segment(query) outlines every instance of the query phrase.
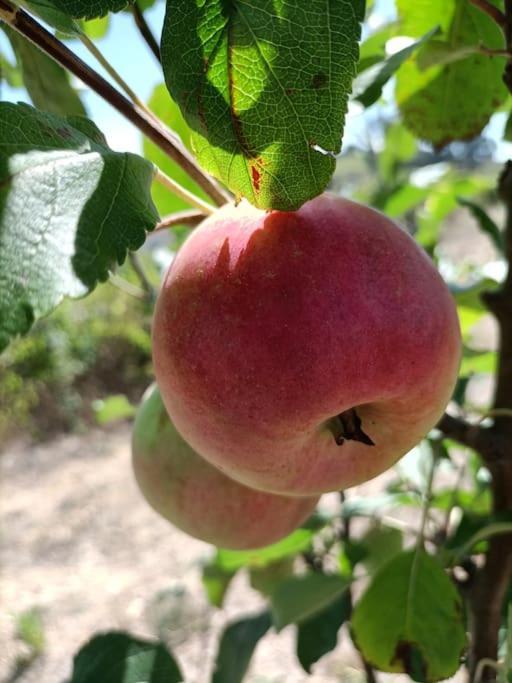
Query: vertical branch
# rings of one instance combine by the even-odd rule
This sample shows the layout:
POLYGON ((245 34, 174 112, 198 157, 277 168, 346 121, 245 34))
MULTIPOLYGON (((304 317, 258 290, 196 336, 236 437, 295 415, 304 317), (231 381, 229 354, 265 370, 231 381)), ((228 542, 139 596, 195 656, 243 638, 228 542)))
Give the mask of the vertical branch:
POLYGON ((158 43, 145 19, 143 12, 140 7, 137 0, 135 1, 131 8, 134 16, 135 23, 141 35, 156 58, 159 63, 161 63, 160 49, 158 43))
MULTIPOLYGON (((497 659, 498 645, 498 634, 502 619, 502 605, 512 577, 512 533, 495 537, 490 540, 485 565, 477 575, 471 597, 471 621, 472 643, 470 655, 471 680, 475 680, 476 672, 480 667, 482 683, 488 683, 496 680, 495 668, 486 665, 478 667, 480 661, 497 659)), ((500 334, 496 389, 493 406, 495 410, 512 408, 512 203, 512 162, 508 161, 499 179, 498 192, 506 207, 505 245, 509 268, 505 282, 499 291, 485 294, 484 301, 497 320, 500 334)), ((499 436, 504 447, 501 457, 492 460, 484 457, 492 475, 493 508, 495 513, 512 511, 512 419, 497 411, 491 431, 499 436)))

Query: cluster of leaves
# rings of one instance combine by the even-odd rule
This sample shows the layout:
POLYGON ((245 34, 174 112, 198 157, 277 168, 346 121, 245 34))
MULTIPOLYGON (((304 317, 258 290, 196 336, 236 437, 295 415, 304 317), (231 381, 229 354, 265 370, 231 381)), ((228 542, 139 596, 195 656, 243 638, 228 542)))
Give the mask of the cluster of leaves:
MULTIPOLYGON (((463 171, 454 169, 458 149, 439 150, 450 142, 475 137, 507 100, 502 75, 506 59, 484 53, 502 48, 502 35, 492 20, 466 0, 396 0, 397 18, 370 32, 362 0, 326 4, 315 0, 269 2, 168 0, 162 38, 163 84, 154 91, 148 106, 176 132, 204 166, 238 197, 243 196, 262 208, 293 209, 325 189, 330 182, 348 184, 350 149, 333 179, 349 102, 367 109, 387 98, 394 77, 392 123, 383 127, 381 149, 364 151, 373 182, 355 187, 354 195, 406 222, 416 238, 453 279, 465 346, 460 378, 454 398, 461 412, 472 410, 468 390, 474 378, 494 372, 495 350, 473 346, 473 328, 486 315, 479 294, 498 285, 499 274, 446 262, 437 246, 443 222, 456 210, 475 222, 494 245, 497 263, 504 259, 501 233, 480 202, 493 183, 483 172, 468 174, 469 156, 463 171), (408 36, 406 47, 390 53, 385 50, 396 36, 408 36), (418 171, 434 170, 426 181, 418 171)), ((268 599, 268 609, 229 625, 219 645, 213 678, 214 683, 241 682, 256 644, 270 630, 295 626, 297 659, 306 672, 337 644, 340 627, 349 623, 352 639, 368 664, 385 671, 405 671, 416 681, 442 680, 457 671, 464 650, 467 618, 458 585, 470 583, 476 555, 485 552, 488 537, 511 530, 512 519, 492 516, 488 474, 475 456, 464 452, 462 465, 456 446, 437 437, 412 454, 380 499, 348 498, 335 516, 315 519, 280 543, 252 554, 219 550, 204 570, 204 585, 212 605, 220 607, 235 573, 248 571, 252 585, 268 599), (404 533, 390 513, 400 506, 425 513, 426 548, 416 526, 404 533), (449 484, 433 486, 417 462, 448 473, 449 484), (352 519, 367 521, 359 535, 348 533, 352 519), (352 587, 365 587, 357 602, 352 587)), ((161 216, 187 207, 186 202, 151 184, 156 166, 197 196, 207 199, 196 183, 152 142, 145 142, 144 157, 112 151, 97 126, 89 119, 65 72, 13 31, 6 29, 17 63, 1 58, 2 75, 13 85, 24 84, 36 108, 0 102, 0 351, 65 298, 86 295, 142 244, 161 216)), ((96 637, 76 656, 72 683, 183 680, 179 667, 165 646, 118 633, 96 637)), ((108 30, 109 13, 124 9, 125 0, 27 0, 23 4, 62 36, 99 38, 108 30)), ((140 344, 147 355, 148 333, 130 328, 140 344)), ((11 370, 24 352, 21 346, 11 351, 11 370)), ((80 351, 69 353, 70 364, 84 362, 80 351)), ((142 11, 154 2, 137 2, 142 11)), ((63 334, 73 336, 66 321, 63 334)))

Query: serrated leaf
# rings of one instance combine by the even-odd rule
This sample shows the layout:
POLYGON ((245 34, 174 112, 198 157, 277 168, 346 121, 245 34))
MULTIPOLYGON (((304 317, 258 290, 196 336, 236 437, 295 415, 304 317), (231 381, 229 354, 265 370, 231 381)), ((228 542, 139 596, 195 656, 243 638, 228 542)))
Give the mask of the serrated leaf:
POLYGON ((504 246, 503 237, 501 232, 496 224, 482 207, 474 202, 461 197, 457 197, 458 205, 468 208, 473 217, 475 218, 482 232, 488 235, 496 248, 500 253, 504 254, 504 246))
POLYGON ((437 561, 422 550, 403 552, 386 564, 376 575, 355 607, 351 622, 354 638, 364 658, 379 670, 396 673, 400 672, 407 673, 415 680, 437 681, 453 675, 459 667, 461 654, 466 645, 466 638, 461 599, 455 587, 437 561))
POLYGON ((363 106, 368 107, 375 103, 380 98, 384 86, 410 56, 420 47, 434 36, 437 32, 437 28, 434 28, 417 41, 398 51, 383 61, 375 64, 366 70, 355 80, 353 90, 353 98, 363 104, 363 106))
MULTIPOLYGON (((465 140, 476 136, 486 124, 490 117, 506 98, 507 91, 502 81, 505 60, 498 57, 490 58, 484 55, 472 54, 466 58, 422 71, 415 58, 409 59, 398 72, 396 90, 396 99, 404 121, 408 128, 418 136, 439 148, 454 140, 465 140)), ((438 24, 443 30, 442 39, 455 50, 459 51, 468 46, 483 44, 490 48, 501 48, 503 39, 499 28, 491 19, 466 0, 419 0, 412 4, 407 0, 397 0, 399 15, 404 19, 403 32, 414 37, 419 36, 438 24)))
POLYGON ((59 9, 71 17, 77 19, 92 19, 104 16, 110 12, 117 12, 123 9, 133 2, 132 0, 52 0, 53 4, 59 9))
POLYGON ((335 648, 337 644, 338 633, 342 625, 349 619, 351 611, 351 598, 349 592, 346 591, 326 608, 314 616, 304 621, 298 625, 297 636, 297 656, 302 667, 307 673, 311 673, 311 667, 323 656, 335 648))
POLYGON ((268 612, 264 612, 258 615, 239 620, 229 625, 225 630, 221 638, 212 679, 212 683, 241 683, 249 666, 250 660, 258 642, 267 632, 273 623, 268 612))
POLYGON ((72 677, 70 683, 135 683, 181 683, 184 679, 175 660, 162 643, 147 641, 136 638, 126 633, 118 632, 111 632, 98 635, 93 638, 78 652, 74 659, 72 677))
POLYGON ((37 108, 60 115, 69 115, 86 116, 86 111, 77 93, 71 86, 68 73, 62 67, 22 36, 13 30, 8 29, 8 35, 22 70, 24 84, 32 101, 37 108))
POLYGON ((117 153, 108 148, 100 131, 88 119, 76 117, 63 118, 36 110, 27 105, 2 102, 0 106, 0 351, 16 335, 26 333, 35 319, 48 313, 66 296, 79 297, 89 292, 100 281, 106 280, 113 264, 124 262, 127 251, 139 248, 145 240, 146 231, 152 230, 159 218, 149 195, 154 166, 136 155, 117 153))
POLYGON ((200 0, 168 0, 162 40, 162 58, 167 85, 193 131, 193 145, 200 162, 211 173, 224 182, 238 197, 243 196, 258 207, 291 210, 324 191, 336 166, 334 157, 340 150, 347 100, 356 69, 360 28, 352 2, 347 0, 326 3, 322 0, 265 0, 255 3, 244 0, 214 0, 206 3, 200 0))
POLYGON ((285 580, 279 584, 273 592, 271 598, 273 618, 277 631, 292 623, 299 623, 311 617, 328 606, 342 594, 346 591, 349 585, 349 581, 339 575, 329 575, 321 573, 312 573, 301 576, 295 576, 285 580))

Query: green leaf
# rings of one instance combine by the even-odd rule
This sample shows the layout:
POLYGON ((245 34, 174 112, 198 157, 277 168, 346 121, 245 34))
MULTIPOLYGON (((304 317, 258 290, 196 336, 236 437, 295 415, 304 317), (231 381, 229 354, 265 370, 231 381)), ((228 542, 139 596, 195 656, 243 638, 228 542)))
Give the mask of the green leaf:
POLYGON ((301 576, 291 577, 279 584, 273 592, 271 598, 273 618, 276 629, 280 630, 289 624, 302 622, 328 606, 343 593, 347 590, 349 584, 348 580, 338 575, 329 575, 321 573, 312 573, 301 576))
POLYGON ((202 578, 202 582, 205 589, 208 600, 213 607, 221 608, 227 591, 236 571, 227 571, 212 562, 203 565, 202 578))
MULTIPOLYGON (((389 126, 386 131, 384 147, 378 156, 377 162, 381 176, 386 180, 394 180, 398 169, 405 162, 409 161, 416 155, 417 149, 417 143, 415 137, 400 123, 394 123, 389 126)), ((401 182, 400 186, 402 189, 403 185, 401 182)))
POLYGON ((453 675, 459 667, 461 654, 467 643, 462 613, 462 601, 456 589, 438 562, 423 550, 403 552, 386 564, 375 577, 357 604, 351 622, 355 640, 364 658, 381 671, 407 673, 415 680, 437 681, 453 675))
MULTIPOLYGON (((5 80, 7 84, 14 88, 22 88, 24 84, 22 74, 18 64, 17 63, 13 64, 0 51, 0 81, 5 80)), ((6 25, 0 27, 5 30, 6 25)))
POLYGON ((465 347, 463 357, 459 372, 460 376, 467 376, 473 374, 490 374, 495 371, 497 362, 497 356, 496 352, 490 351, 476 351, 465 347))
POLYGON ((339 628, 350 618, 351 608, 351 598, 349 592, 345 592, 327 607, 312 617, 298 624, 297 637, 297 656, 302 667, 307 673, 311 673, 311 667, 323 656, 334 649, 337 644, 339 628))
POLYGON ((266 611, 256 616, 242 619, 228 626, 222 635, 216 660, 212 683, 241 683, 248 668, 253 653, 258 642, 266 633, 272 625, 270 614, 266 611))
POLYGON ((314 535, 314 530, 300 528, 280 541, 264 548, 246 551, 236 551, 219 549, 215 557, 214 562, 217 566, 227 571, 235 571, 245 566, 255 566, 264 567, 278 560, 298 554, 307 550, 311 547, 314 535))
POLYGON ((360 74, 368 68, 372 66, 376 63, 385 60, 386 56, 385 50, 386 44, 390 38, 397 34, 397 23, 394 22, 381 27, 362 42, 360 46, 359 53, 358 74, 360 74))
POLYGON ((458 307, 463 307, 468 309, 472 309, 483 312, 488 312, 482 301, 481 295, 485 292, 495 290, 498 286, 498 282, 490 278, 483 278, 469 285, 462 286, 450 285, 450 290, 456 301, 458 307))
POLYGON ((503 139, 508 142, 512 141, 512 113, 508 115, 503 135, 503 139))
POLYGON ((184 679, 175 660, 162 643, 147 641, 135 638, 128 634, 120 632, 110 632, 105 634, 97 635, 84 646, 77 654, 74 659, 73 672, 70 683, 137 683, 180 683, 184 679))
POLYGON ((262 567, 256 566, 249 567, 249 577, 251 587, 259 592, 267 598, 271 595, 279 583, 293 575, 294 565, 294 556, 289 556, 276 561, 262 567))
MULTIPOLYGON (((177 105, 170 97, 164 83, 155 87, 148 103, 149 107, 172 131, 176 133, 187 148, 191 150, 191 131, 184 119, 177 105)), ((194 194, 204 199, 208 199, 204 192, 193 182, 188 174, 165 153, 152 142, 144 139, 144 156, 151 161, 171 178, 194 194)), ((170 214, 190 207, 187 203, 173 194, 159 183, 154 183, 152 190, 152 195, 160 215, 170 214)))
POLYGON ((422 47, 417 56, 417 64, 419 69, 423 71, 433 66, 446 64, 463 59, 473 54, 478 54, 478 46, 465 45, 461 46, 454 45, 442 40, 430 40, 427 44, 422 47))
POLYGON ((53 4, 64 13, 76 19, 92 19, 104 16, 110 12, 118 12, 134 1, 132 0, 94 0, 94 3, 89 0, 52 0, 53 4))
POLYGON ((408 58, 421 46, 437 33, 436 28, 427 33, 417 41, 395 53, 385 60, 372 66, 359 76, 354 83, 353 94, 353 98, 359 101, 363 106, 368 107, 375 103, 380 98, 384 86, 408 58))
POLYGON ((112 422, 129 418, 135 416, 136 408, 130 402, 125 395, 114 395, 107 398, 99 400, 93 402, 92 406, 94 411, 96 420, 101 426, 112 422))
POLYGON ((108 32, 110 24, 110 19, 108 15, 103 17, 82 22, 82 27, 84 32, 90 39, 95 40, 99 40, 106 36, 108 32))
POLYGON ((460 205, 468 208, 473 217, 475 218, 481 230, 489 236, 497 250, 502 254, 504 254, 504 244, 502 234, 495 222, 491 219, 484 209, 476 203, 461 197, 457 197, 457 200, 460 205))
POLYGON ((348 97, 356 70, 360 29, 352 2, 343 1, 326 3, 322 0, 261 0, 256 3, 245 0, 168 0, 162 40, 162 58, 167 85, 193 131, 193 147, 204 168, 228 185, 237 197, 243 196, 259 208, 292 210, 323 191, 331 179, 341 142, 348 97))
POLYGON ((12 337, 27 332, 35 319, 49 313, 65 296, 80 297, 87 293, 100 281, 105 281, 114 264, 123 262, 128 250, 138 249, 145 240, 146 231, 152 230, 159 218, 149 195, 154 166, 136 155, 116 153, 109 149, 101 133, 90 120, 77 117, 62 118, 38 111, 27 105, 2 102, 0 108, 0 350, 4 348, 12 337))
POLYGON ((428 196, 430 191, 428 187, 420 187, 410 184, 401 184, 396 191, 392 193, 386 201, 382 209, 385 214, 390 217, 398 217, 403 215, 408 211, 423 203, 428 196))
MULTIPOLYGON (((502 80, 505 59, 473 54, 467 57, 422 71, 418 63, 419 55, 408 60, 397 74, 396 97, 404 122, 414 134, 440 148, 454 140, 465 140, 476 136, 508 95, 502 80)), ((419 0, 411 4, 409 0, 397 0, 398 11, 403 20, 402 32, 413 37, 421 35, 438 24, 443 30, 442 39, 454 50, 459 51, 467 46, 483 44, 490 48, 501 48, 503 40, 500 29, 491 19, 466 0, 419 0)))
POLYGON ((374 574, 387 562, 402 551, 403 539, 403 534, 399 529, 379 524, 376 524, 363 536, 362 541, 367 550, 362 562, 370 573, 374 574))
POLYGON ((15 31, 8 29, 8 35, 22 70, 24 84, 35 106, 42 110, 61 115, 69 115, 86 116, 85 109, 77 93, 71 86, 68 73, 52 59, 15 31))
POLYGON ((29 10, 37 15, 44 21, 62 34, 72 36, 80 34, 81 30, 79 24, 72 19, 65 11, 62 11, 54 0, 25 0, 20 4, 24 4, 29 10))

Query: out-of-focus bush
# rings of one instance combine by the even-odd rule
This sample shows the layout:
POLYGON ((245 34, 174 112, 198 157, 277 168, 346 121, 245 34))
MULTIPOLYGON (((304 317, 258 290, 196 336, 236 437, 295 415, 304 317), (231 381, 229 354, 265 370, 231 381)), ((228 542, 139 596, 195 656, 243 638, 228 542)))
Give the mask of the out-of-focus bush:
POLYGON ((145 301, 137 299, 109 283, 98 288, 91 296, 78 302, 64 302, 52 315, 36 324, 28 337, 17 339, 0 358, 0 443, 5 444, 7 438, 23 433, 42 439, 60 431, 79 429, 94 420, 93 401, 115 393, 137 400, 150 379, 151 373, 150 353, 149 308, 145 301))

